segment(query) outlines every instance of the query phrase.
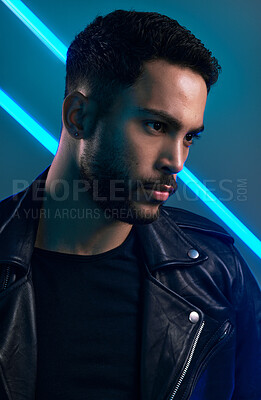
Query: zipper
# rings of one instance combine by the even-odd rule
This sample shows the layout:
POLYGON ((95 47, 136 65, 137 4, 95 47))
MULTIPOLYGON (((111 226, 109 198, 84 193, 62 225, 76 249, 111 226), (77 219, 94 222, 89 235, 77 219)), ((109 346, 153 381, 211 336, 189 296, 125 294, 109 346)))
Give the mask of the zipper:
POLYGON ((222 342, 228 337, 229 337, 232 331, 232 324, 228 320, 225 324, 224 328, 225 328, 221 336, 219 336, 216 342, 212 345, 210 353, 207 356, 204 360, 204 361, 201 365, 199 370, 198 370, 196 375, 193 381, 193 383, 188 393, 188 391, 187 390, 182 398, 187 399, 189 398, 191 394, 195 387, 199 377, 206 364, 213 354, 217 349, 221 343, 222 342))
POLYGON ((168 400, 173 400, 184 378, 191 363, 196 347, 201 334, 205 324, 205 321, 202 321, 201 325, 197 333, 193 343, 192 348, 190 352, 189 357, 183 370, 176 385, 171 394, 168 400))
POLYGON ((2 289, 3 290, 5 290, 7 288, 10 277, 10 275, 11 269, 9 265, 5 266, 2 266, 2 267, 4 271, 3 273, 4 275, 2 289))

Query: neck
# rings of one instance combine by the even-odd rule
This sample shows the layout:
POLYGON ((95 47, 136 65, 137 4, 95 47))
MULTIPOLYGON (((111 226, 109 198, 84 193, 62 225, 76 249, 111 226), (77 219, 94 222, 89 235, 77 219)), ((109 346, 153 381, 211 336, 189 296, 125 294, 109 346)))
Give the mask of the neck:
POLYGON ((48 172, 45 187, 45 194, 39 221, 35 247, 58 252, 82 255, 93 255, 103 253, 117 247, 124 242, 130 232, 132 225, 110 218, 107 218, 102 210, 92 199, 88 193, 77 191, 74 184, 79 178, 77 174, 72 173, 73 168, 69 168, 68 162, 63 168, 61 163, 55 158, 48 172), (62 183, 55 184, 58 180, 62 183))

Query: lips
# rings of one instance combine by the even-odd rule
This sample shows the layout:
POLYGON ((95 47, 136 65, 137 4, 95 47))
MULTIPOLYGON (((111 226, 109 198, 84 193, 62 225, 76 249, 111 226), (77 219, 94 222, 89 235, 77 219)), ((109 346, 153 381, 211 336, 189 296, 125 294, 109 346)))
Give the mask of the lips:
POLYGON ((166 201, 176 190, 177 188, 177 183, 175 186, 163 184, 147 184, 142 187, 149 193, 147 200, 152 200, 162 202, 166 201))
POLYGON ((147 184, 149 185, 144 185, 144 189, 149 190, 155 191, 163 193, 164 192, 168 192, 169 194, 170 195, 174 193, 176 191, 177 185, 175 185, 175 187, 171 185, 159 184, 161 185, 153 184, 147 184))
POLYGON ((171 194, 175 191, 175 190, 173 186, 165 185, 160 185, 156 187, 156 190, 160 192, 167 192, 171 194))
POLYGON ((163 202, 161 201, 165 201, 169 198, 169 194, 170 195, 168 191, 154 191, 150 192, 152 193, 152 198, 155 200, 159 201, 163 202))

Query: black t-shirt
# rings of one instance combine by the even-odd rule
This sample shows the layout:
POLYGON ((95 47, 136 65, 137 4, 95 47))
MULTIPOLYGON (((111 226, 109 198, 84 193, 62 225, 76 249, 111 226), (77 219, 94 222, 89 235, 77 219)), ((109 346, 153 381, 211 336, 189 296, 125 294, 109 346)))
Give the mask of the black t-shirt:
POLYGON ((131 232, 124 243, 111 251, 92 256, 75 255, 43 250, 35 247, 32 259, 32 275, 35 288, 38 348, 38 355, 36 400, 139 400, 140 328, 140 302, 141 272, 133 232, 131 232))

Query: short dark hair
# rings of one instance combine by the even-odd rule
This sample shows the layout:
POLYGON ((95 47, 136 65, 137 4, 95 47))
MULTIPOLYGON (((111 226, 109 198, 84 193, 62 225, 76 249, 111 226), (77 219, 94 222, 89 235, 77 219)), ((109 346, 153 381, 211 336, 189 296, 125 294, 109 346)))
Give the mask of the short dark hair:
POLYGON ((73 91, 83 87, 88 87, 91 95, 103 106, 111 104, 116 90, 133 86, 143 71, 143 63, 150 60, 161 59, 189 68, 199 73, 205 80, 208 92, 210 88, 217 80, 221 68, 217 60, 201 41, 192 34, 189 30, 182 26, 175 20, 167 16, 154 12, 138 12, 134 10, 116 10, 104 16, 99 16, 75 37, 67 52, 65 97, 73 91))

